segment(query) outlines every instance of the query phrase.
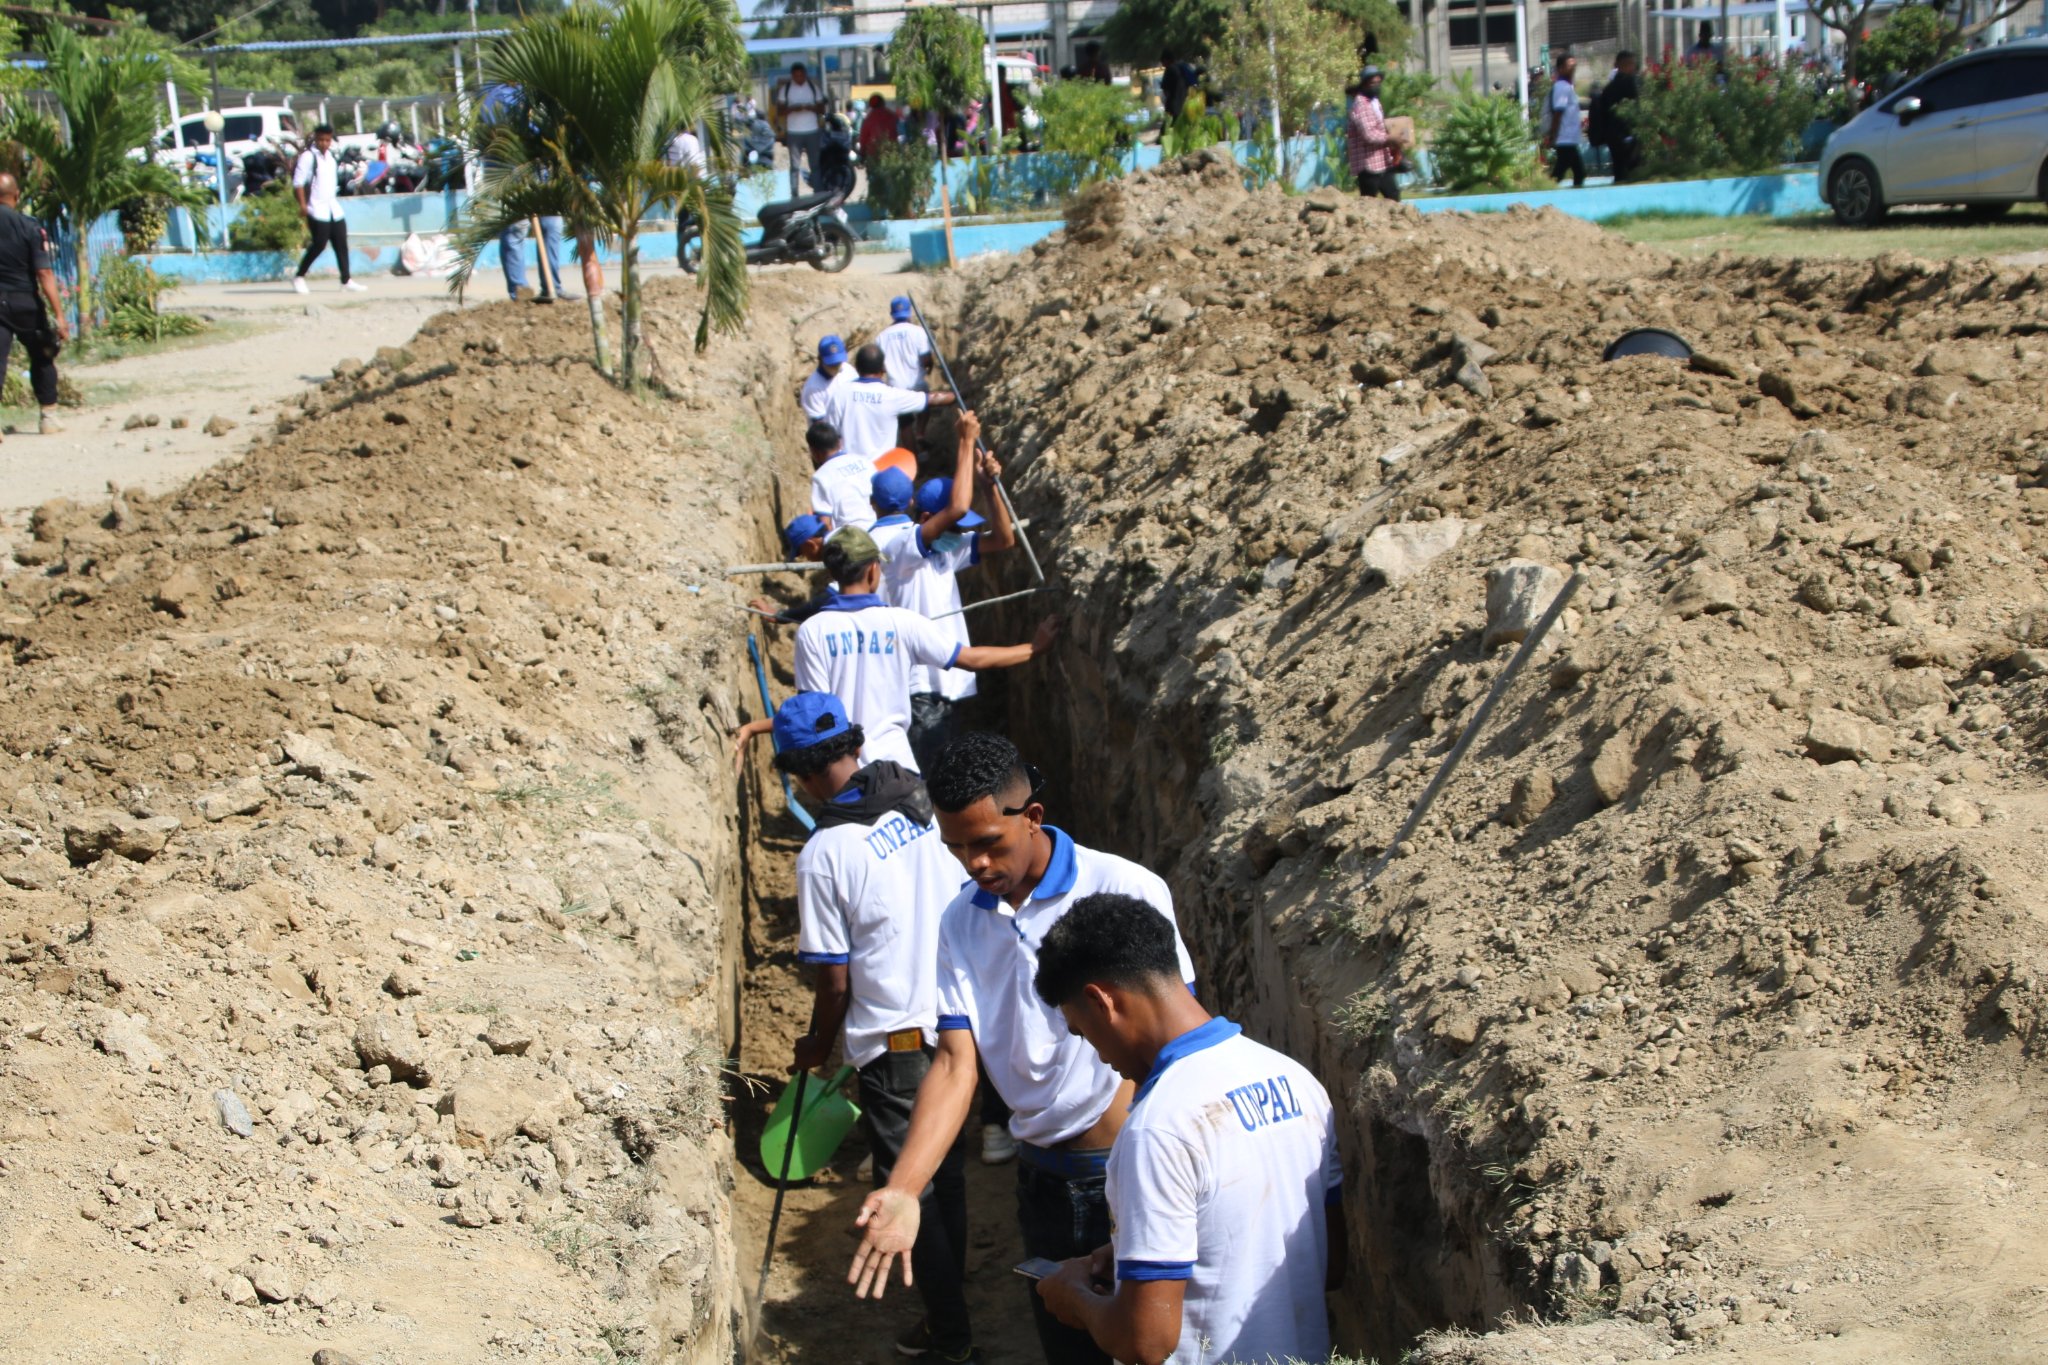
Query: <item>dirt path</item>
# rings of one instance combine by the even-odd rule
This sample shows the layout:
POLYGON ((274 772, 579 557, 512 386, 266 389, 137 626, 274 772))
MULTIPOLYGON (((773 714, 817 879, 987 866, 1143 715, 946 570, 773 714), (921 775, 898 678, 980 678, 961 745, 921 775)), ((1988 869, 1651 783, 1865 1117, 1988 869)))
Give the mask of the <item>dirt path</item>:
MULTIPOLYGON (((747 1292, 753 1292, 776 1185, 759 1161, 759 1137, 769 1109, 785 1084, 794 1040, 808 1025, 812 988, 799 972, 795 949, 798 928, 793 870, 804 832, 788 813, 778 784, 764 763, 752 773, 742 815, 748 892, 741 1025, 741 1075, 734 1127, 739 1164, 734 1202, 747 1292)), ((880 1303, 856 1300, 844 1280, 854 1244, 854 1219, 868 1186, 856 1173, 868 1149, 858 1126, 829 1169, 786 1194, 775 1262, 769 1279, 758 1359, 799 1362, 899 1362, 891 1343, 918 1315, 916 1294, 895 1284, 880 1303)), ((968 1293, 977 1339, 991 1365, 1030 1365, 1040 1359, 1022 1282, 1008 1271, 1023 1255, 1014 1217, 1014 1165, 991 1168, 979 1163, 977 1125, 970 1131, 968 1293)), ((771 684, 778 699, 792 687, 787 634, 770 646, 771 684)))

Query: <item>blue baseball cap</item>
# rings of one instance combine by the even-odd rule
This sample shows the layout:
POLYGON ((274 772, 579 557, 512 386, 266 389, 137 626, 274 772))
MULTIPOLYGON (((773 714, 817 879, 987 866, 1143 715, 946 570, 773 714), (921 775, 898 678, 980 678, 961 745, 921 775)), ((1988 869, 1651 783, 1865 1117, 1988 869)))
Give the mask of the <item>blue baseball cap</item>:
POLYGON ((876 510, 887 513, 902 512, 910 506, 913 498, 913 483, 901 470, 890 468, 878 471, 871 477, 871 499, 876 510))
POLYGON ((818 350, 820 365, 843 364, 847 359, 846 347, 841 337, 836 334, 830 334, 821 339, 818 350))
POLYGON ((806 513, 791 520, 782 532, 786 551, 794 556, 806 541, 822 536, 827 528, 824 518, 816 514, 806 513))
POLYGON ((844 705, 836 695, 828 692, 798 692, 786 700, 778 709, 772 721, 772 736, 777 752, 785 752, 811 747, 844 734, 852 727, 844 705))
POLYGON ((912 318, 914 309, 911 299, 907 296, 897 296, 890 302, 890 313, 893 321, 906 321, 912 318))
MULTIPOLYGON (((953 479, 944 477, 928 479, 917 490, 917 506, 924 515, 929 516, 944 510, 951 504, 953 492, 953 479)), ((968 530, 979 528, 985 524, 985 520, 970 509, 956 524, 959 529, 968 530)))

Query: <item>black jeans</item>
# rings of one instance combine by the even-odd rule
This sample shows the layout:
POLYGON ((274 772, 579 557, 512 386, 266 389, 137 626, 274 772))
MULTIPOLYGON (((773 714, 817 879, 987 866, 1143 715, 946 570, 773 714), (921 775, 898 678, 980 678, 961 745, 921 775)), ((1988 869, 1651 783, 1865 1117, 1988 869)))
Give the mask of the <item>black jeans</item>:
MULTIPOLYGON (((1111 1228, 1102 1165, 1106 1150, 1081 1157, 1094 1170, 1094 1174, 1060 1174, 1033 1164, 1034 1151, 1021 1148, 1018 1166, 1018 1212, 1026 1257, 1042 1256, 1057 1261, 1089 1255, 1110 1241, 1111 1228)), ((1097 1346, 1087 1332, 1062 1325, 1044 1306, 1033 1283, 1027 1281, 1025 1287, 1047 1365, 1112 1365, 1112 1358, 1097 1346)), ((1080 1154, 1061 1152, 1053 1156, 1075 1156, 1080 1154)))
POLYGON ((311 241, 295 273, 301 277, 305 276, 325 248, 331 244, 338 268, 341 282, 346 285, 351 277, 346 220, 329 222, 317 219, 308 219, 311 241))
POLYGON ((1557 144, 1554 149, 1554 162, 1553 177, 1561 183, 1568 173, 1572 180, 1574 188, 1582 187, 1587 175, 1579 146, 1575 144, 1557 144))
POLYGON ((1357 182, 1360 194, 1366 197, 1381 197, 1398 203, 1401 197, 1397 172, 1392 169, 1380 172, 1362 171, 1357 173, 1357 182))
MULTIPOLYGON (((957 1140, 922 1195, 920 1230, 912 1251, 912 1270, 935 1346, 941 1354, 959 1354, 973 1343, 965 1293, 965 1256, 968 1237, 964 1146, 957 1140)), ((859 1070, 859 1093, 866 1130, 874 1160, 873 1179, 877 1190, 886 1184, 908 1134, 913 1100, 931 1064, 932 1049, 915 1052, 885 1053, 859 1070)))
POLYGON ((56 360, 61 348, 54 331, 45 318, 41 301, 32 295, 0 295, 0 375, 5 373, 14 341, 20 340, 28 357, 30 383, 38 405, 48 409, 58 403, 58 375, 56 360))

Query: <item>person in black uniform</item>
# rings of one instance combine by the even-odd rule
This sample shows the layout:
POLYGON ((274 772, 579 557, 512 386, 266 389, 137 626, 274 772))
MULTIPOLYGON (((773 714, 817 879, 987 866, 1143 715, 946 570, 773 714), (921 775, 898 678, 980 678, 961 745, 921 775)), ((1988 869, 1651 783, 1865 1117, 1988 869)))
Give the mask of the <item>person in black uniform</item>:
POLYGON ((0 373, 4 375, 14 342, 19 339, 28 355, 31 387, 40 409, 40 433, 52 434, 61 430, 52 413, 58 401, 57 356, 70 335, 56 284, 52 249, 42 225, 19 210, 20 188, 15 176, 0 172, 0 373))

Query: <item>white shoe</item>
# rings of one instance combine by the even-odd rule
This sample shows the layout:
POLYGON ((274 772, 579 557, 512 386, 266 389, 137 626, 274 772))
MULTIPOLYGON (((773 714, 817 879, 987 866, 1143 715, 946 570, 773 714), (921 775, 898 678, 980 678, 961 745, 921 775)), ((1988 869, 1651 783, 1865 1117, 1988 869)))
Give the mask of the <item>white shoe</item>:
POLYGON ((352 280, 345 283, 341 286, 344 291, 353 292, 367 292, 367 286, 357 281, 352 280))
POLYGON ((295 292, 301 295, 309 294, 309 287, 306 280, 303 276, 295 276, 292 281, 292 286, 295 292))
POLYGON ((1017 1143, 1005 1126, 991 1124, 982 1126, 981 1164, 992 1166, 1006 1164, 1017 1157, 1017 1143))

